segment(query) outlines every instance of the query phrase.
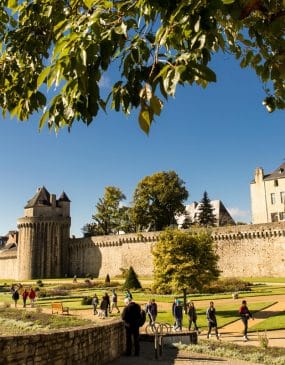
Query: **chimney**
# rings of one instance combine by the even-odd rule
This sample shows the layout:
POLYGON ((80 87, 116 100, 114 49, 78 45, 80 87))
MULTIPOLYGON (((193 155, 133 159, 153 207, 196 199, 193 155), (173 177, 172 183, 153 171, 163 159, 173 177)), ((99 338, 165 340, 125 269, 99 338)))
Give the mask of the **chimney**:
POLYGON ((263 181, 264 175, 264 170, 260 167, 259 167, 255 169, 255 183, 257 183, 263 181))
POLYGON ((56 208, 56 195, 54 194, 50 194, 50 201, 52 208, 56 208))

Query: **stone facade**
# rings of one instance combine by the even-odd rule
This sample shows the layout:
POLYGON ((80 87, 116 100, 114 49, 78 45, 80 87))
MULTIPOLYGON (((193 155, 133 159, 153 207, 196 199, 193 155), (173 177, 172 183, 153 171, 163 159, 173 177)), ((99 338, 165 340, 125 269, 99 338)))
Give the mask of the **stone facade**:
POLYGON ((122 354, 125 348, 125 340, 124 325, 122 321, 118 322, 94 327, 85 327, 76 329, 57 331, 49 331, 49 333, 30 335, 21 335, 17 336, 1 337, 0 346, 0 365, 21 365, 25 364, 30 365, 40 365, 44 364, 49 365, 83 365, 81 364, 99 365, 108 363, 117 358, 122 354))
MULTIPOLYGON (((70 220, 69 212, 70 202, 64 192, 58 200, 54 195, 49 194, 45 188, 41 188, 25 207, 25 217, 18 220, 19 233, 17 242, 12 242, 0 249, 0 279, 19 279, 44 278, 91 274, 95 277, 104 277, 108 274, 112 277, 121 274, 121 268, 126 269, 132 266, 139 275, 151 276, 153 272, 152 256, 151 251, 157 240, 159 232, 147 232, 132 234, 78 238, 69 238, 70 220)), ((219 266, 223 276, 249 277, 254 276, 285 276, 285 222, 278 222, 274 223, 220 227, 214 227, 212 231, 216 251, 219 255, 219 266)))
MULTIPOLYGON (((215 249, 219 256, 219 268, 222 272, 222 276, 229 277, 244 277, 257 276, 262 277, 269 276, 276 277, 280 276, 285 277, 285 223, 279 222, 268 224, 231 226, 229 227, 217 227, 212 229, 212 235, 215 245, 215 249)), ((103 277, 107 274, 113 276, 121 274, 120 268, 128 268, 131 264, 137 273, 144 276, 151 276, 153 272, 153 267, 151 249, 157 239, 159 232, 147 232, 149 233, 131 234, 120 236, 112 236, 94 237, 70 240, 69 250, 70 266, 71 274, 84 275, 88 273, 98 276, 103 277)), ((199 232, 199 228, 194 231, 199 232)))
POLYGON ((252 220, 253 224, 285 221, 285 163, 284 163, 270 174, 264 174, 263 168, 256 168, 255 173, 254 180, 250 183, 251 199, 252 220))
POLYGON ((18 265, 17 278, 21 280, 23 279, 53 277, 60 277, 64 275, 65 269, 68 265, 68 242, 70 235, 70 226, 71 222, 70 215, 70 201, 64 192, 57 201, 55 194, 51 194, 43 187, 38 189, 37 194, 29 201, 25 207, 23 218, 18 219, 19 238, 18 239, 18 265))

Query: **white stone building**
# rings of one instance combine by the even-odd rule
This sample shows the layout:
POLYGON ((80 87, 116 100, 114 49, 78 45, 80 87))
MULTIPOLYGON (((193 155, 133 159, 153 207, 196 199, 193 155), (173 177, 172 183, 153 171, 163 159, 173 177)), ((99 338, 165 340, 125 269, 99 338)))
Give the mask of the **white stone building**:
POLYGON ((254 224, 276 222, 281 221, 285 221, 285 163, 282 163, 276 170, 269 174, 264 174, 264 170, 261 168, 256 168, 254 179, 250 184, 251 200, 252 222, 254 224))
MULTIPOLYGON (((235 222, 226 208, 222 202, 223 201, 217 200, 211 200, 211 204, 213 208, 213 212, 215 216, 216 220, 216 226, 236 225, 235 224, 235 222)), ((189 223, 194 223, 194 224, 198 222, 200 204, 195 201, 194 202, 190 204, 185 206, 185 214, 176 217, 176 220, 179 228, 181 228, 186 219, 189 223)))

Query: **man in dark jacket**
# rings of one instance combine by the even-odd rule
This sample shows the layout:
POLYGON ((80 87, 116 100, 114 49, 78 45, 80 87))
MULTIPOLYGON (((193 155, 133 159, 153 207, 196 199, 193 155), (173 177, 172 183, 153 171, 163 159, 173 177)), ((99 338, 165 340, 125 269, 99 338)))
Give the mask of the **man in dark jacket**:
POLYGON ((132 350, 132 337, 134 342, 135 356, 139 356, 140 347, 139 344, 139 330, 141 319, 141 309, 140 305, 134 302, 127 298, 125 298, 125 302, 126 306, 122 313, 122 319, 125 323, 126 335, 126 355, 130 357, 132 350))

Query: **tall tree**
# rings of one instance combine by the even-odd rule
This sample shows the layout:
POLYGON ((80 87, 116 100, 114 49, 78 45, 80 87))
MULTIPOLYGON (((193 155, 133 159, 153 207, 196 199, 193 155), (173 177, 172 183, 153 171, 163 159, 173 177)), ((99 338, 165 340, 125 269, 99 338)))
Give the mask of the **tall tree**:
POLYGON ((214 213, 214 209, 208 196, 207 192, 205 191, 201 200, 200 203, 198 210, 198 215, 197 220, 199 225, 207 227, 208 226, 213 226, 216 224, 217 220, 214 213))
POLYGON ((210 283, 218 278, 220 272, 218 268, 218 255, 214 252, 213 241, 210 234, 206 232, 202 232, 198 234, 194 234, 189 231, 183 231, 169 229, 161 233, 158 241, 152 250, 154 261, 154 286, 157 291, 164 293, 179 292, 183 292, 185 299, 187 293, 196 290, 202 290, 203 286, 210 283))
POLYGON ((176 225, 175 215, 184 212, 185 208, 183 203, 188 197, 188 193, 183 182, 174 171, 170 171, 166 172, 159 172, 152 175, 144 177, 138 184, 135 190, 133 198, 132 215, 133 222, 135 223, 139 230, 161 230, 172 225, 176 225))
POLYGON ((105 187, 105 190, 103 198, 100 198, 96 206, 96 213, 92 217, 94 222, 86 226, 92 231, 88 233, 90 234, 92 232, 96 235, 106 235, 116 233, 120 230, 120 220, 121 210, 120 205, 121 201, 126 198, 119 188, 113 186, 105 187))
POLYGON ((222 52, 233 54, 243 67, 248 67, 254 70, 264 85, 265 94, 264 104, 270 113, 276 108, 285 109, 284 63, 285 34, 284 23, 284 0, 269 1, 263 0, 210 0, 206 1, 194 0, 55 0, 3 0, 0 5, 0 38, 2 46, 0 61, 0 105, 4 114, 9 113, 21 120, 27 120, 35 111, 44 110, 40 123, 40 129, 46 122, 50 128, 71 127, 74 121, 81 120, 88 125, 101 109, 105 111, 107 106, 127 114, 134 108, 139 108, 139 125, 147 134, 155 115, 160 116, 164 100, 175 95, 177 84, 197 84, 203 87, 216 80, 212 59, 215 54, 222 52), (112 65, 121 67, 118 80, 113 82, 111 94, 104 101, 101 94, 102 79, 112 65))

